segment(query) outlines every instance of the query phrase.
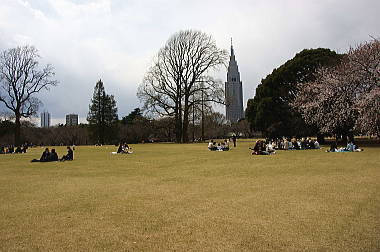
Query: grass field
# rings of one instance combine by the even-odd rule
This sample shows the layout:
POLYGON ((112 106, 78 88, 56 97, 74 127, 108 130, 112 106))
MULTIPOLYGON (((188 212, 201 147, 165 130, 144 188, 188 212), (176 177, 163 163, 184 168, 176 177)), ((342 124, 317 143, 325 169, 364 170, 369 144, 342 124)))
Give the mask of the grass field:
MULTIPOLYGON (((117 148, 112 146, 96 147, 77 147, 74 162, 30 163, 31 159, 40 157, 43 148, 32 148, 26 155, 0 155, 0 250, 85 251, 103 250, 146 251, 298 251, 380 251, 380 148, 370 147, 361 153, 326 153, 322 150, 294 151, 281 151, 271 156, 251 156, 248 147, 253 143, 239 142, 238 147, 228 152, 209 152, 206 144, 144 144, 134 145, 134 155, 110 155, 117 148)), ((59 156, 65 153, 65 147, 58 147, 59 156)))

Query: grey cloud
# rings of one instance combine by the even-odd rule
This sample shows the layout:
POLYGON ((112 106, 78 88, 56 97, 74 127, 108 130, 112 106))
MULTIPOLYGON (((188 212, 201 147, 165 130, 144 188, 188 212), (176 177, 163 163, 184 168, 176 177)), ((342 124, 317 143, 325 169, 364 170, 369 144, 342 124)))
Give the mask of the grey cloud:
MULTIPOLYGON (((59 86, 48 92, 41 93, 40 97, 47 109, 57 118, 63 118, 66 113, 77 112, 82 119, 86 117, 88 106, 96 81, 101 78, 104 82, 107 92, 115 95, 119 110, 119 115, 123 116, 139 105, 136 95, 136 90, 150 64, 153 57, 171 34, 182 29, 198 29, 213 35, 220 47, 229 49, 230 37, 234 37, 234 45, 243 83, 245 100, 253 96, 257 84, 276 67, 282 64, 304 48, 327 47, 343 53, 350 46, 379 35, 378 11, 380 13, 380 0, 357 0, 308 0, 267 1, 261 0, 241 0, 237 1, 223 0, 195 0, 191 1, 179 0, 80 0, 3 0, 0 10, 0 49, 8 48, 27 43, 35 45, 40 51, 43 63, 52 63, 56 70, 59 86)), ((215 74, 225 79, 225 70, 215 74)))

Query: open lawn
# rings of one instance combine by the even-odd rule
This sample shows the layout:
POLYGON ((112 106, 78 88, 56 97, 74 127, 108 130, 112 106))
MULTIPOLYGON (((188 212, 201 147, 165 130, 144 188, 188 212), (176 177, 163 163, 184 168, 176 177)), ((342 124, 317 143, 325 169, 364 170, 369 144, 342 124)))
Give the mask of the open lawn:
MULTIPOLYGON (((281 151, 271 156, 251 156, 247 147, 253 143, 239 142, 238 147, 228 152, 209 152, 206 144, 145 144, 133 145, 134 155, 111 155, 117 148, 113 146, 93 147, 77 147, 75 153, 76 160, 71 162, 29 163, 31 159, 40 157, 43 148, 29 149, 29 153, 18 155, 0 155, 0 250, 87 251, 101 250, 158 251, 216 251, 220 250, 235 251, 380 251, 380 148, 368 147, 361 153, 326 153, 322 150, 292 151, 281 151)), ((60 157, 66 152, 63 146, 56 149, 60 157)))

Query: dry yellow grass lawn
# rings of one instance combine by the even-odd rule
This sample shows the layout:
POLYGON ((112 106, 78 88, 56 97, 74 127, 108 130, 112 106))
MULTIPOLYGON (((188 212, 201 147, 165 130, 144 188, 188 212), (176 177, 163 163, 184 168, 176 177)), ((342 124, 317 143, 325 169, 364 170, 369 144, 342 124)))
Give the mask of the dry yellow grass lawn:
MULTIPOLYGON (((206 144, 142 144, 133 146, 135 154, 129 155, 110 155, 117 147, 77 147, 74 162, 30 163, 31 158, 39 158, 42 148, 30 149, 30 153, 19 155, 0 155, 0 250, 85 251, 103 250, 156 251, 317 251, 380 251, 380 148, 367 148, 361 153, 326 153, 322 150, 296 151, 280 151, 274 156, 251 156, 248 147, 250 143, 238 143, 238 147, 228 152, 208 152, 206 144)), ((62 155, 65 149, 61 146, 57 152, 62 155)))

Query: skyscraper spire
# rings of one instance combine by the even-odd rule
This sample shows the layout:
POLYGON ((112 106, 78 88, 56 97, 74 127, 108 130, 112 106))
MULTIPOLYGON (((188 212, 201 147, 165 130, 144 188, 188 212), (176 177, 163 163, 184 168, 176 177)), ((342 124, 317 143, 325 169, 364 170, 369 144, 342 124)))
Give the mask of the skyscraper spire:
POLYGON ((235 56, 234 55, 233 42, 232 36, 231 38, 231 57, 235 56))
POLYGON ((226 112, 226 116, 227 120, 233 123, 237 122, 240 119, 244 117, 243 110, 243 102, 242 87, 242 83, 240 79, 240 73, 238 67, 237 60, 236 62, 234 51, 232 37, 231 40, 231 52, 229 64, 227 72, 227 81, 225 84, 225 90, 226 112))

